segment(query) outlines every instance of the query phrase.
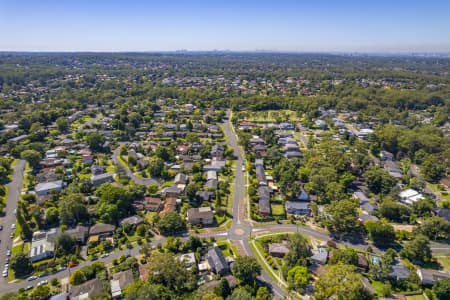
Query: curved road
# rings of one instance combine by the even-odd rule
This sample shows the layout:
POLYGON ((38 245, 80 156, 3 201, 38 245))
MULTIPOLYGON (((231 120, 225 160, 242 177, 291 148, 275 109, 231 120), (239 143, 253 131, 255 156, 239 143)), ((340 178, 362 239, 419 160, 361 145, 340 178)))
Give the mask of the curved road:
MULTIPOLYGON (((314 229, 308 227, 289 224, 264 225, 250 226, 245 219, 245 180, 244 173, 241 169, 243 162, 242 154, 238 145, 235 132, 234 132, 230 121, 222 123, 225 133, 228 138, 228 144, 233 148, 236 159, 236 167, 235 182, 233 200, 233 222, 232 226, 229 230, 211 233, 196 234, 197 236, 206 238, 211 237, 228 237, 236 246, 240 254, 255 257, 255 253, 251 249, 249 240, 252 234, 261 234, 277 232, 299 232, 318 240, 327 241, 331 239, 329 235, 314 229)), ((24 160, 15 165, 13 178, 9 186, 10 191, 8 195, 7 205, 6 209, 7 213, 3 221, 4 229, 0 234, 2 241, 6 240, 9 242, 0 244, 0 262, 4 262, 6 249, 11 243, 9 236, 10 225, 15 221, 15 217, 11 212, 17 207, 17 203, 20 196, 20 190, 23 178, 24 160)), ((288 293, 278 285, 263 267, 259 279, 268 285, 277 299, 281 299, 287 297, 288 293)), ((112 159, 115 163, 124 167, 128 176, 138 184, 146 185, 155 184, 159 185, 160 183, 153 179, 144 179, 136 177, 130 170, 119 161, 117 157, 123 142, 113 153, 112 159)), ((0 282, 0 293, 15 291, 37 282, 32 282, 24 281, 16 283, 8 283, 2 278, 0 282)), ((115 258, 128 254, 135 256, 138 255, 140 246, 127 250, 123 250, 111 253, 108 257, 99 259, 99 261, 110 263, 115 258)), ((54 274, 48 275, 45 279, 57 278, 61 279, 69 276, 71 272, 91 263, 90 261, 84 261, 77 267, 54 274)), ((450 246, 446 244, 431 243, 430 247, 434 253, 450 253, 450 246)), ((338 242, 339 245, 344 245, 365 250, 368 245, 364 242, 359 243, 343 242, 338 242)), ((161 238, 151 242, 152 245, 163 244, 165 239, 161 238)))
POLYGON ((124 145, 126 143, 120 143, 120 146, 115 149, 112 156, 112 160, 116 165, 120 165, 125 171, 127 176, 131 179, 138 184, 142 185, 146 185, 146 186, 155 184, 156 185, 160 186, 160 182, 154 179, 150 178, 140 178, 134 175, 132 171, 118 159, 119 154, 121 149, 124 145))

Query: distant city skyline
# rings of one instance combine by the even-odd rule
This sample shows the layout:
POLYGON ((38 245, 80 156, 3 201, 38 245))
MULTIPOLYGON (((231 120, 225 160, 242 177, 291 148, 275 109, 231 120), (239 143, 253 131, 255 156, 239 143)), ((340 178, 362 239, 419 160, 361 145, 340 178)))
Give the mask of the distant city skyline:
POLYGON ((229 50, 234 51, 313 52, 425 53, 450 52, 450 1, 385 0, 375 1, 328 1, 320 0, 312 1, 290 0, 268 1, 264 0, 256 1, 208 1, 204 0, 184 1, 179 0, 167 1, 94 1, 59 1, 51 0, 33 1, 29 0, 17 1, 0 0, 0 51, 49 51, 148 52, 185 50, 194 51, 229 50))

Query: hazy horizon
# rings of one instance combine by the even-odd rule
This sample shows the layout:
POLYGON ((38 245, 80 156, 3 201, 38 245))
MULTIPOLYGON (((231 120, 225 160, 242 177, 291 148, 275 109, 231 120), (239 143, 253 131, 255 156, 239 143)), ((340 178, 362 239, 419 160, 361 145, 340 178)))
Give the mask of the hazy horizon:
POLYGON ((220 51, 245 52, 312 53, 370 53, 374 54, 431 53, 450 53, 450 34, 449 1, 433 1, 429 2, 400 0, 393 3, 385 0, 369 3, 351 0, 339 2, 321 0, 316 2, 281 0, 274 3, 270 1, 208 1, 200 0, 187 2, 178 0, 168 2, 156 1, 86 1, 68 2, 51 0, 45 1, 26 1, 14 2, 0 0, 0 51, 5 52, 171 52, 186 48, 190 52, 220 51))

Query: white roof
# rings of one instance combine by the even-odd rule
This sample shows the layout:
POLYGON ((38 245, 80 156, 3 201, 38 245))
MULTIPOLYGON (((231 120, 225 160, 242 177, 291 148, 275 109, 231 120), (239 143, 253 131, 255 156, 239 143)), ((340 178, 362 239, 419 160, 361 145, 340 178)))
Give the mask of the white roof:
POLYGON ((399 197, 402 198, 409 198, 415 196, 419 194, 416 190, 411 189, 407 189, 399 193, 399 197))

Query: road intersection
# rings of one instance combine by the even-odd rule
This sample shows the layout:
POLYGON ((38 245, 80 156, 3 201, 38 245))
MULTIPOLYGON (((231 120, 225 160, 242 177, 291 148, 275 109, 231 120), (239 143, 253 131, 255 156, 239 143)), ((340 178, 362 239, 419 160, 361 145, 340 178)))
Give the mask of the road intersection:
MULTIPOLYGON (((219 238, 226 237, 236 245, 240 255, 256 256, 250 244, 251 236, 281 232, 299 232, 316 240, 327 241, 332 239, 329 235, 313 228, 291 224, 277 224, 265 225, 255 224, 246 218, 245 211, 246 207, 245 202, 246 197, 245 188, 245 173, 241 167, 244 163, 244 159, 229 117, 222 125, 227 137, 228 145, 233 148, 236 161, 236 167, 233 200, 233 216, 231 229, 209 233, 191 234, 204 238, 214 237, 219 238)), ((23 174, 25 162, 21 160, 15 165, 13 179, 8 186, 9 190, 6 209, 6 215, 3 219, 4 229, 0 234, 0 262, 4 262, 6 257, 6 250, 12 248, 12 243, 8 230, 15 221, 15 216, 13 212, 17 205, 23 180, 23 174)), ((259 280, 267 284, 277 299, 285 298, 289 294, 286 290, 263 269, 259 280)), ((139 184, 147 185, 160 183, 155 180, 138 178, 124 165, 117 158, 123 143, 114 151, 112 158, 115 164, 120 164, 125 170, 130 179, 139 184)), ((0 293, 11 291, 16 291, 20 288, 24 288, 31 283, 27 281, 7 282, 3 277, 0 281, 0 293)), ((108 257, 98 259, 106 264, 123 255, 138 256, 140 247, 135 248, 112 252, 108 257)), ((61 279, 68 277, 70 273, 91 263, 91 261, 84 261, 77 266, 64 271, 48 275, 46 279, 56 278, 61 279)), ((450 245, 431 243, 431 251, 438 253, 450 253, 450 245)), ((369 244, 363 242, 341 242, 337 244, 365 250, 369 244)), ((166 238, 160 237, 149 243, 153 246, 164 243, 166 238)), ((182 240, 188 239, 185 235, 182 240)))

